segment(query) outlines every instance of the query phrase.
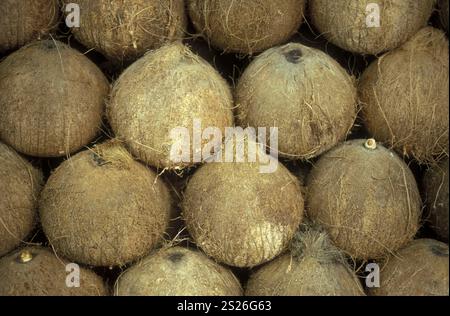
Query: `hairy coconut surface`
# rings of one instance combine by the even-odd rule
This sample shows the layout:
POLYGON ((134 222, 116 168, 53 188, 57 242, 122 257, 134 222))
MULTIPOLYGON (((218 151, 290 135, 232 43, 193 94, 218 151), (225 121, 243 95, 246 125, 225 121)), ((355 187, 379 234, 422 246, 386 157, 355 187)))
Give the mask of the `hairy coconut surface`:
POLYGON ((427 206, 430 213, 429 218, 431 226, 435 231, 441 240, 448 242, 449 238, 449 161, 448 158, 439 164, 434 166, 427 171, 424 177, 424 186, 427 206))
POLYGON ((419 239, 414 241, 394 255, 387 259, 381 269, 380 276, 381 283, 379 288, 373 288, 369 293, 373 295, 384 296, 449 296, 449 249, 447 244, 431 239, 419 239))
POLYGON ((55 256, 49 249, 40 247, 28 247, 16 251, 0 259, 0 296, 102 296, 108 294, 108 290, 102 278, 90 270, 80 267, 79 274, 80 287, 68 287, 66 281, 72 281, 70 275, 71 269, 67 271, 66 266, 69 262, 55 256))
POLYGON ((308 191, 307 204, 308 214, 311 219, 324 225, 335 245, 343 250, 354 258, 363 259, 373 259, 386 256, 411 241, 418 229, 421 212, 421 201, 415 178, 405 162, 391 151, 378 144, 372 139, 367 141, 359 139, 346 142, 323 155, 315 165, 308 177, 308 191))
POLYGON ((58 0, 2 0, 0 3, 0 52, 6 51, 18 48, 30 42, 39 38, 57 27, 59 18, 59 7, 58 0))
POLYGON ((60 42, 48 40, 35 42, 23 48, 12 54, 0 63, 0 139, 20 152, 33 156, 44 157, 57 157, 67 155, 80 149, 87 144, 98 134, 104 108, 104 100, 108 93, 109 88, 108 81, 96 65, 81 53, 60 42))
POLYGON ((297 233, 291 243, 290 252, 264 265, 251 275, 246 287, 245 295, 250 296, 358 296, 365 295, 360 282, 352 270, 348 267, 343 254, 337 248, 332 245, 326 232, 309 227, 302 227, 301 231, 297 233))
POLYGON ((359 83, 359 95, 362 105, 363 118, 369 131, 375 138, 388 144, 394 148, 401 154, 415 158, 420 163, 429 163, 448 155, 449 115, 449 63, 448 40, 442 31, 430 27, 426 27, 420 31, 409 41, 401 47, 384 55, 372 63, 363 74, 359 83))
POLYGON ((247 54, 251 54, 259 52, 287 41, 298 29, 303 20, 305 0, 188 0, 189 13, 195 27, 212 45, 227 52, 233 52, 247 54))
POLYGON ((88 0, 64 0, 66 4, 71 3, 78 4, 80 9, 80 27, 73 27, 72 32, 77 40, 89 48, 94 48, 112 61, 118 63, 129 62, 135 60, 144 54, 147 50, 157 48, 170 41, 182 39, 187 22, 183 0, 98 0, 94 1, 88 0))
POLYGON ((278 127, 279 131, 278 149, 281 156, 293 159, 299 158, 308 159, 316 156, 329 149, 344 139, 351 128, 356 116, 357 93, 354 80, 337 62, 321 51, 299 44, 291 43, 286 45, 270 49, 258 56, 245 71, 239 81, 236 91, 236 97, 238 120, 242 126, 265 127, 278 127))
POLYGON ((125 142, 132 153, 141 160, 153 166, 162 168, 175 169, 194 165, 193 159, 189 162, 177 162, 171 158, 171 149, 176 141, 171 136, 171 131, 175 128, 186 128, 190 135, 191 144, 193 140, 193 133, 194 119, 201 123, 202 129, 209 127, 216 127, 224 131, 225 127, 233 126, 233 101, 230 89, 226 82, 211 65, 190 51, 187 47, 180 43, 171 43, 147 54, 132 65, 122 74, 114 86, 108 110, 108 117, 116 136, 125 142))
POLYGON ((120 266, 144 256, 160 241, 168 223, 171 204, 168 189, 155 173, 133 159, 129 153, 117 142, 112 141, 82 152, 61 164, 50 177, 41 195, 40 212, 43 229, 50 242, 58 253, 74 261, 96 266, 120 266))
MULTIPOLYGON (((190 179, 187 185, 182 203, 183 215, 189 232, 196 244, 204 250, 207 255, 219 261, 232 266, 243 267, 252 267, 267 262, 285 250, 296 231, 303 217, 303 200, 299 181, 280 163, 273 173, 262 173, 260 169, 261 162, 239 162, 235 162, 215 163, 209 163, 199 168, 190 179)), ((260 157, 266 154, 259 152, 260 157)))
POLYGON ((377 54, 394 49, 408 40, 420 29, 425 26, 434 9, 435 0, 361 0, 357 1, 349 0, 330 1, 326 0, 311 0, 309 3, 311 20, 314 26, 332 43, 348 51, 363 54, 377 54))
POLYGON ((38 197, 42 186, 42 175, 41 171, 35 168, 11 148, 1 143, 0 144, 0 191, 2 195, 0 202, 0 257, 12 250, 22 242, 30 233, 34 227, 36 221, 38 197))
POLYGON ((448 32, 449 30, 449 0, 440 0, 439 3, 439 12, 441 23, 444 29, 448 32))
POLYGON ((201 252, 179 247, 174 247, 160 250, 144 259, 124 272, 118 279, 115 288, 115 295, 122 296, 238 296, 242 295, 242 289, 240 283, 230 270, 216 263, 201 252))

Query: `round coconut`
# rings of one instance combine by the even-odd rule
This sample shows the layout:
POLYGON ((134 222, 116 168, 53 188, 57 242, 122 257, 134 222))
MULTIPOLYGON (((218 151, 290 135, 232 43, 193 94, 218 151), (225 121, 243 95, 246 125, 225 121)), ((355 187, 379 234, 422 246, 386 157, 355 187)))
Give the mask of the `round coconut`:
POLYGON ((279 257, 263 266, 251 275, 246 287, 246 296, 360 296, 365 295, 360 282, 355 274, 348 266, 343 253, 331 244, 326 232, 303 226, 301 231, 297 233, 291 243, 290 252, 279 257))
POLYGON ((446 242, 449 240, 449 161, 448 158, 439 164, 429 169, 424 176, 424 186, 426 198, 426 202, 429 213, 429 218, 431 226, 435 231, 440 239, 446 242))
POLYGON ((289 158, 310 159, 333 147, 345 138, 352 126, 356 116, 357 94, 354 80, 339 64, 326 54, 316 49, 307 47, 300 44, 291 43, 286 45, 270 49, 258 56, 245 71, 239 81, 236 91, 236 97, 238 120, 242 126, 263 127, 278 127, 278 145, 279 155, 289 158))
POLYGON ((362 0, 358 1, 350 0, 331 1, 327 0, 311 0, 309 3, 311 20, 316 29, 326 37, 332 43, 348 51, 361 54, 377 54, 394 49, 408 40, 420 29, 426 25, 434 9, 435 0, 362 0))
POLYGON ((64 0, 65 4, 74 3, 80 7, 80 26, 72 28, 72 32, 77 40, 89 48, 94 48, 115 63, 127 63, 135 60, 140 57, 148 50, 157 48, 168 42, 182 38, 187 24, 187 19, 183 1, 175 0, 102 0, 93 1, 89 0, 64 0))
POLYGON ((189 13, 195 28, 214 46, 226 52, 232 52, 246 54, 253 54, 288 41, 297 31, 303 19, 306 0, 248 0, 244 1, 222 0, 188 0, 189 13))
POLYGON ((373 288, 370 292, 371 295, 385 296, 449 296, 449 250, 448 245, 438 241, 430 239, 419 239, 414 241, 394 255, 388 258, 381 267, 380 278, 381 283, 379 288, 373 288))
POLYGON ((0 33, 0 52, 16 49, 32 41, 37 39, 51 31, 58 26, 59 14, 59 7, 58 0, 2 0, 0 3, 0 33))
POLYGON ((362 112, 365 123, 369 131, 375 138, 388 144, 397 150, 400 154, 414 158, 421 163, 428 163, 433 162, 448 154, 449 114, 449 61, 448 40, 443 32, 427 26, 419 32, 408 42, 398 49, 384 55, 379 59, 373 62, 363 74, 359 83, 359 95, 362 105, 362 112))
POLYGON ((41 194, 40 213, 43 229, 57 253, 77 262, 95 266, 120 266, 143 257, 160 241, 165 231, 169 218, 171 203, 168 189, 155 173, 133 159, 129 153, 119 144, 112 141, 82 152, 61 164, 50 177, 41 194))
POLYGON ((237 151, 233 162, 217 163, 209 163, 199 168, 190 179, 187 185, 182 203, 183 215, 188 231, 198 246, 202 248, 206 254, 218 261, 232 266, 243 267, 253 267, 270 260, 285 250, 296 231, 303 217, 304 204, 299 181, 280 163, 271 157, 271 161, 279 164, 269 172, 262 172, 261 167, 264 153, 260 153, 259 162, 250 162, 249 156, 241 162, 237 158, 238 142, 226 142, 237 147, 228 147, 237 151))
POLYGON ((179 247, 174 247, 160 250, 144 259, 124 272, 117 280, 115 288, 115 295, 120 296, 238 296, 242 295, 242 289, 239 282, 232 272, 211 260, 201 252, 179 247))
POLYGON ((36 221, 38 197, 42 184, 42 173, 23 158, 16 153, 12 148, 0 143, 0 192, 2 192, 2 197, 0 201, 0 257, 12 250, 22 242, 30 233, 34 227, 36 221))
POLYGON ((157 168, 178 169, 195 164, 191 152, 184 161, 177 161, 172 154, 172 149, 178 138, 171 138, 174 130, 182 128, 189 133, 188 137, 193 141, 194 120, 200 123, 202 130, 207 127, 216 127, 224 131, 225 127, 233 127, 233 101, 230 89, 226 82, 216 71, 213 67, 182 44, 177 42, 166 45, 159 49, 147 54, 129 67, 120 77, 113 88, 112 95, 108 108, 108 117, 116 136, 125 142, 132 153, 141 160, 157 168))
POLYGON ((391 151, 376 143, 374 139, 364 140, 359 139, 346 142, 323 155, 315 165, 308 177, 308 195, 307 200, 308 214, 312 220, 324 225, 335 245, 354 258, 367 260, 383 257, 400 248, 412 240, 419 227, 419 221, 421 214, 421 199, 414 176, 404 161, 391 151))
POLYGON ((440 0, 439 3, 439 12, 441 24, 445 31, 449 32, 449 0, 440 0))
POLYGON ((101 296, 109 294, 103 279, 90 270, 77 266, 68 266, 69 262, 55 256, 50 250, 40 247, 27 247, 2 258, 0 262, 0 296, 101 296), (75 274, 69 274, 79 272, 79 288, 78 286, 75 274))
POLYGON ((98 134, 104 108, 104 102, 109 90, 108 81, 99 69, 89 59, 79 52, 60 42, 48 40, 35 42, 21 49, 7 57, 0 65, 0 139, 20 152, 33 156, 44 157, 54 157, 65 156, 78 150, 87 144, 98 134))

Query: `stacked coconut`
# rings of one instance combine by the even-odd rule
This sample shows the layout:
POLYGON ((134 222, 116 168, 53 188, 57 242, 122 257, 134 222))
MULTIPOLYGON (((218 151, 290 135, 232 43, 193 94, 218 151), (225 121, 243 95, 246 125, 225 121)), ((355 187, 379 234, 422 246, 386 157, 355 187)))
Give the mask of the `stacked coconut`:
MULTIPOLYGON (((71 1, 5 1, 1 2, 0 51, 7 55, 0 63, 0 187, 4 193, 0 203, 0 295, 366 295, 448 295, 448 41, 444 32, 427 25, 436 1, 356 1, 296 0, 270 1, 193 0, 71 1), (317 34, 348 62, 351 55, 369 64, 358 73, 312 44, 317 34), (381 287, 367 288, 359 268, 370 262, 381 266, 381 287), (190 33, 202 38, 212 60, 206 60, 182 41, 190 33), (223 53, 231 62, 228 68, 241 67, 241 71, 226 79, 215 66, 223 53), (69 4, 79 9, 81 25, 70 30, 75 39, 68 38, 63 16, 76 22, 78 11, 67 10, 69 4), (306 42, 297 34, 306 16, 316 31, 306 42), (68 267, 79 267, 79 286, 72 285, 68 267)), ((441 15, 448 14, 448 3, 440 3, 441 15)))

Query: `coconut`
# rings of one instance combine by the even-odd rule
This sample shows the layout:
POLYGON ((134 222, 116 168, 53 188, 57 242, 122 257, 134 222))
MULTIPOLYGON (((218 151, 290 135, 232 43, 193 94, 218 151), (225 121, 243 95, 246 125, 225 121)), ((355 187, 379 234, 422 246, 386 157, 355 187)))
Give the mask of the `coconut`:
POLYGON ((429 163, 448 155, 449 113, 449 63, 448 40, 443 32, 427 26, 419 32, 408 42, 400 48, 384 55, 379 59, 371 64, 361 77, 359 85, 359 94, 362 105, 363 118, 369 131, 375 138, 388 144, 394 148, 401 154, 414 158, 421 163, 429 163))
POLYGON ((371 289, 370 294, 381 296, 449 296, 449 250, 448 245, 438 241, 430 239, 419 239, 412 242, 406 247, 402 249, 396 254, 387 259, 383 264, 380 274, 381 287, 371 289))
POLYGON ((134 155, 143 161, 155 167, 171 169, 177 169, 194 165, 194 159, 187 161, 175 161, 170 152, 176 140, 172 138, 171 131, 181 127, 189 132, 192 141, 194 120, 198 121, 203 128, 210 127, 216 127, 222 130, 233 125, 233 101, 229 86, 213 67, 201 58, 190 51, 187 47, 180 43, 172 43, 147 54, 133 64, 120 76, 113 89, 108 111, 109 120, 117 137, 123 140, 134 155))
POLYGON ((103 279, 88 269, 80 267, 72 266, 68 266, 69 262, 55 256, 52 252, 45 248, 39 247, 28 247, 16 251, 0 259, 0 296, 101 296, 109 294, 103 279), (79 286, 75 283, 76 275, 71 273, 77 273, 77 268, 79 268, 79 286))
POLYGON ((37 39, 51 31, 57 27, 59 18, 59 7, 58 0, 2 0, 0 4, 0 34, 0 52, 6 51, 18 48, 32 41, 37 39))
POLYGON ((350 0, 333 1, 325 0, 311 0, 309 3, 311 20, 314 26, 332 43, 348 51, 361 54, 377 54, 394 49, 408 40, 420 29, 426 25, 434 9, 435 0, 362 0, 358 1, 350 0))
POLYGON ((429 218, 431 226, 435 231, 441 240, 448 242, 449 238, 449 161, 448 158, 446 160, 428 170, 424 177, 424 186, 426 198, 426 202, 429 213, 429 218))
POLYGON ((50 177, 41 195, 40 206, 40 213, 43 229, 57 253, 77 262, 95 266, 120 266, 144 256, 160 241, 168 223, 171 204, 168 190, 155 173, 133 159, 129 153, 117 142, 111 141, 82 152, 62 163, 50 177))
POLYGON ((305 0, 248 0, 244 1, 222 0, 188 0, 189 13, 195 28, 199 32, 214 46, 224 51, 246 54, 253 54, 283 43, 289 40, 297 31, 303 20, 303 16, 305 7, 305 0))
POLYGON ((127 270, 118 278, 115 288, 115 295, 122 296, 238 296, 242 295, 242 289, 240 283, 230 270, 216 263, 200 252, 180 247, 163 248, 147 257, 127 270))
POLYGON ((144 54, 147 50, 157 48, 168 42, 182 38, 187 24, 187 20, 183 1, 175 0, 131 0, 123 1, 99 0, 95 1, 87 0, 64 0, 66 4, 71 3, 77 4, 80 9, 80 26, 72 28, 72 32, 77 40, 89 48, 94 48, 112 61, 118 63, 129 62, 135 60, 144 54))
POLYGON ((242 126, 265 127, 279 127, 279 138, 278 142, 279 154, 284 157, 308 159, 316 156, 333 147, 345 138, 352 126, 356 115, 357 94, 353 78, 333 59, 319 50, 294 43, 270 49, 258 56, 243 73, 236 90, 236 98, 239 122, 242 126))
POLYGON ((38 197, 42 184, 42 175, 41 171, 35 168, 27 161, 16 153, 12 148, 0 143, 0 192, 2 192, 2 197, 0 201, 0 257, 12 250, 22 242, 30 233, 34 227, 37 215, 37 203, 38 197))
MULTIPOLYGON (((187 185, 182 203, 183 216, 189 233, 196 243, 209 256, 220 262, 233 266, 242 267, 252 267, 267 262, 285 250, 296 231, 303 217, 303 200, 299 181, 280 163, 271 172, 264 173, 261 169, 265 154, 261 149, 258 153, 255 163, 249 159, 250 155, 245 155, 243 160, 238 160, 237 152, 241 143, 235 142, 231 138, 227 144, 231 143, 233 147, 228 147, 236 151, 233 162, 227 161, 223 163, 209 163, 200 167, 190 179, 187 185)), ((243 144, 248 147, 249 142, 247 137, 243 144)), ((269 159, 277 162, 273 157, 269 159)))
POLYGON ((316 164, 307 179, 308 195, 307 200, 308 214, 312 220, 324 225, 335 245, 354 258, 367 260, 383 257, 400 248, 411 241, 418 229, 421 212, 421 199, 414 176, 406 164, 393 152, 378 144, 373 139, 365 140, 357 139, 342 144, 323 155, 316 164))
POLYGON ((443 28, 448 32, 449 30, 449 0, 440 0, 439 3, 439 10, 440 20, 443 28))
POLYGON ((250 278, 247 284, 245 295, 250 296, 358 296, 365 295, 360 282, 354 273, 348 266, 342 252, 332 245, 325 231, 304 226, 295 236, 291 243, 290 252, 279 257, 263 266, 251 274, 250 278))
POLYGON ((104 100, 108 93, 109 88, 108 81, 99 69, 85 56, 61 42, 48 40, 33 43, 8 56, 0 65, 0 139, 20 152, 33 156, 46 157, 57 157, 67 155, 80 149, 91 141, 98 134, 104 108, 104 100))

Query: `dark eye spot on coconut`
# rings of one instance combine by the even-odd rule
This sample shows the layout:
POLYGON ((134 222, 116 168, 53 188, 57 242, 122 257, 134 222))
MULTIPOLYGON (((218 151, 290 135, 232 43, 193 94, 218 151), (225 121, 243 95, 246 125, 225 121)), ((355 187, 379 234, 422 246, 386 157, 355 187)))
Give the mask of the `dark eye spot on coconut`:
POLYGON ((284 54, 287 61, 294 64, 298 64, 302 56, 302 52, 298 49, 293 49, 295 50, 291 50, 285 53, 284 54))
POLYGON ((105 160, 102 157, 96 153, 92 153, 92 158, 97 165, 98 166, 103 166, 109 163, 111 163, 105 160))
POLYGON ((56 45, 54 41, 50 40, 46 40, 41 42, 41 47, 44 49, 49 49, 47 50, 55 49, 56 47, 56 45))
POLYGON ((184 254, 180 253, 173 253, 168 255, 168 260, 172 262, 173 263, 177 264, 178 263, 183 260, 184 254))
POLYGON ((437 256, 442 257, 448 257, 449 255, 448 248, 443 247, 439 245, 431 245, 430 248, 432 253, 437 256))

